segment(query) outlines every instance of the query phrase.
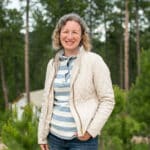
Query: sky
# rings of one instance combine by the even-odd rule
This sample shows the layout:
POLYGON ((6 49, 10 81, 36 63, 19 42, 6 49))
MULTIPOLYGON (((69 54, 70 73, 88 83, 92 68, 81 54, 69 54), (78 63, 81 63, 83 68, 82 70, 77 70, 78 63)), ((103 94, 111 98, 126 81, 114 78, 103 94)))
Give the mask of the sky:
MULTIPOLYGON (((15 8, 18 10, 22 9, 21 8, 21 5, 23 5, 25 5, 25 1, 24 0, 24 4, 23 3, 23 2, 20 3, 19 1, 21 0, 10 0, 10 2, 7 7, 8 8, 12 9, 15 8)), ((98 26, 100 27, 94 31, 97 32, 101 32, 102 36, 101 37, 101 41, 102 41, 106 40, 103 38, 105 37, 104 34, 105 36, 104 29, 104 25, 100 25, 102 26, 98 26)), ((32 18, 31 20, 32 16, 30 16, 30 22, 29 20, 30 24, 30 31, 32 31, 32 24, 34 21, 32 18)), ((25 26, 25 13, 23 16, 24 24, 25 26)), ((140 11, 139 14, 142 16, 141 14, 144 12, 140 11)), ((36 7, 40 7, 41 9, 41 6, 36 5, 36 7)), ((118 11, 120 10, 116 9, 114 10, 118 11)), ((142 24, 142 26, 145 26, 145 24, 142 24)), ((20 31, 23 32, 24 32, 24 30, 20 31)), ((36 3, 36 0, 35 1, 36 3)))
POLYGON ((18 11, 20 8, 20 4, 19 0, 11 0, 10 3, 11 4, 8 4, 7 8, 14 9, 12 8, 16 8, 18 11))
MULTIPOLYGON (((10 0, 10 2, 7 7, 7 8, 12 9, 17 8, 15 9, 20 10, 22 2, 20 4, 19 0, 10 0)), ((104 41, 105 40, 105 36, 103 35, 105 35, 104 31, 103 27, 104 28, 103 25, 100 26, 99 27, 96 31, 97 33, 100 29, 102 35, 104 36, 101 36, 101 41, 104 41)), ((33 17, 30 17, 30 22, 29 20, 30 25, 30 29, 28 30, 32 31, 32 27, 31 29, 33 21, 31 18, 33 17)), ((25 27, 25 13, 23 16, 24 24, 25 27)), ((25 30, 23 29, 20 31, 23 33, 25 33, 25 30)))
MULTIPOLYGON (((25 1, 21 2, 19 1, 21 0, 10 0, 10 2, 7 6, 8 9, 17 9, 19 11, 21 8, 21 6, 25 6, 25 1)), ((32 31, 32 27, 33 19, 30 18, 32 18, 30 13, 29 27, 30 26, 29 30, 32 31)), ((24 27, 25 25, 25 12, 22 17, 24 22, 24 27)), ((25 29, 22 29, 21 32, 24 33, 25 33, 25 29)))

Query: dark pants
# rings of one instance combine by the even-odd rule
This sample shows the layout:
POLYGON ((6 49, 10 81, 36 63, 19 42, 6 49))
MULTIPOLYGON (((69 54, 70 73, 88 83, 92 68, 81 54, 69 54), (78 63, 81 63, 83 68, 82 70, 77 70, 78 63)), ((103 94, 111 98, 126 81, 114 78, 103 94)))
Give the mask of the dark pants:
POLYGON ((94 138, 90 138, 89 140, 85 141, 80 141, 79 139, 75 138, 71 140, 64 140, 57 137, 51 134, 49 134, 48 137, 48 143, 50 150, 98 150, 98 137, 94 138))

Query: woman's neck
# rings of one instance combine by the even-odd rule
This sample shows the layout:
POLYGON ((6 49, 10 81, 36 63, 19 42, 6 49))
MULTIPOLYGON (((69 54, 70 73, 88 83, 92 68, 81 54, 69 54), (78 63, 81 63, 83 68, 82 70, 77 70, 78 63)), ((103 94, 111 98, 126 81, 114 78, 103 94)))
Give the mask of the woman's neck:
POLYGON ((75 49, 77 50, 64 50, 64 55, 68 57, 72 56, 76 56, 78 54, 79 50, 80 49, 75 49))

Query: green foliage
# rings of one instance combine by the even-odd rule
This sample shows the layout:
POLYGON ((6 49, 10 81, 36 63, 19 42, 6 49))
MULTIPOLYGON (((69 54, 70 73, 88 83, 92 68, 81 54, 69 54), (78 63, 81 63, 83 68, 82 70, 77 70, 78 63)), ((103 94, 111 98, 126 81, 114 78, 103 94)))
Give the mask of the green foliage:
POLYGON ((106 124, 106 125, 103 130, 102 134, 102 138, 104 142, 105 148, 107 150, 112 148, 115 149, 120 150, 125 149, 129 149, 131 145, 130 141, 133 135, 137 133, 141 128, 141 127, 140 123, 139 123, 126 112, 127 102, 127 98, 126 100, 127 93, 126 93, 121 89, 117 86, 114 86, 115 97, 116 105, 111 117, 110 118, 106 124))
POLYGON ((79 0, 40 0, 41 4, 44 6, 46 11, 47 11, 46 15, 49 19, 50 23, 50 25, 53 29, 55 27, 56 23, 61 16, 67 13, 75 12, 81 14, 81 16, 84 16, 84 10, 85 10, 87 6, 87 2, 82 0, 83 1, 79 0))
POLYGON ((14 146, 16 150, 31 150, 35 149, 38 150, 39 147, 37 143, 37 124, 38 122, 36 117, 34 117, 31 106, 27 106, 24 108, 24 112, 21 120, 18 120, 16 116, 17 116, 15 111, 13 111, 13 113, 9 118, 7 122, 3 125, 2 130, 2 134, 1 132, 3 142, 8 146, 9 150, 13 150, 14 146))
POLYGON ((116 103, 115 108, 112 115, 120 115, 120 113, 125 112, 126 106, 126 94, 123 89, 119 88, 118 86, 114 86, 115 101, 116 103))
POLYGON ((44 17, 41 12, 37 10, 37 11, 34 12, 34 18, 37 24, 34 28, 34 30, 31 34, 30 32, 30 38, 32 42, 30 44, 30 55, 29 53, 30 61, 30 70, 35 70, 30 73, 30 89, 39 89, 43 88, 43 84, 45 79, 45 73, 47 64, 49 60, 52 56, 52 52, 51 43, 50 41, 52 32, 50 27, 48 24, 47 20, 42 19, 44 18, 44 17))
POLYGON ((129 102, 130 100, 129 106, 129 110, 131 114, 134 118, 140 122, 142 122, 144 126, 144 128, 147 128, 147 130, 145 129, 143 129, 145 133, 142 133, 147 135, 148 133, 150 136, 150 127, 149 129, 150 122, 150 113, 148 113, 150 108, 150 79, 150 60, 149 62, 150 54, 150 50, 146 51, 143 51, 141 57, 141 74, 137 78, 136 82, 132 87, 129 93, 129 102))
POLYGON ((8 119, 11 114, 11 111, 8 110, 7 112, 1 111, 0 112, 0 136, 1 138, 2 127, 8 119))
MULTIPOLYGON (((39 0, 35 3, 40 3, 43 8, 36 8, 31 4, 30 14, 33 13, 34 24, 30 33, 30 48, 29 52, 30 76, 30 88, 31 90, 43 88, 46 68, 48 61, 52 56, 52 51, 51 38, 52 32, 59 18, 63 15, 70 12, 75 12, 81 15, 85 20, 94 36, 92 37, 93 51, 101 55, 109 66, 112 76, 112 80, 114 84, 120 84, 123 77, 120 70, 123 68, 124 32, 123 21, 124 23, 124 1, 118 0, 108 1, 110 0, 93 0, 89 1, 85 0, 39 0), (101 41, 101 37, 106 40, 101 41), (100 29, 95 32, 98 27, 100 29)), ((104 143, 104 150, 114 149, 119 150, 131 149, 132 150, 148 150, 148 145, 141 144, 135 145, 130 143, 131 135, 139 134, 150 135, 150 130, 149 126, 150 122, 150 115, 149 111, 150 105, 150 65, 149 61, 150 55, 150 51, 143 51, 141 61, 141 75, 136 79, 136 62, 137 58, 136 49, 136 39, 135 8, 135 1, 130 1, 129 11, 130 15, 130 49, 129 53, 130 79, 130 84, 136 82, 132 87, 128 94, 115 85, 114 85, 116 105, 111 117, 104 128, 100 142, 104 143)), ((23 27, 22 10, 18 11, 15 9, 9 10, 5 7, 7 6, 6 0, 0 0, 0 58, 3 62, 6 81, 8 87, 9 101, 11 101, 17 97, 24 89, 24 34, 20 32, 23 27)), ((15 150, 28 150, 38 149, 36 144, 37 124, 37 119, 34 118, 30 107, 26 107, 22 120, 17 120, 15 110, 12 115, 10 112, 0 113, 0 135, 7 144, 10 150, 15 147, 15 150)), ((139 8, 140 48, 149 49, 149 18, 148 1, 139 1, 139 8)), ((0 110, 3 110, 4 102, 2 92, 2 85, 0 85, 0 110)))
MULTIPOLYGON (((20 32, 20 31, 22 28, 23 22, 21 14, 18 10, 14 9, 7 9, 6 7, 7 5, 5 4, 4 6, 4 2, 6 1, 3 0, 0 4, 0 9, 1 7, 0 14, 0 61, 3 63, 4 67, 4 72, 5 80, 7 88, 9 101, 10 101, 16 97, 17 97, 20 92, 21 91, 22 91, 24 85, 22 81, 23 81, 24 74, 23 67, 24 66, 23 61, 24 57, 23 56, 23 40, 22 35, 20 32)), ((3 109, 3 102, 0 101, 0 109, 3 109)), ((2 93, 4 93, 0 91, 0 96, 1 100, 3 100, 3 96, 2 93)))
MULTIPOLYGON (((110 136, 105 136, 104 139, 104 150, 114 150, 112 149, 117 150, 123 150, 123 144, 122 140, 118 137, 116 136, 112 136, 110 141, 110 136)), ((102 148, 98 149, 101 150, 101 149, 102 148)), ((101 143, 101 140, 100 141, 101 143)))
POLYGON ((134 144, 131 149, 132 150, 149 150, 149 145, 147 144, 134 144))

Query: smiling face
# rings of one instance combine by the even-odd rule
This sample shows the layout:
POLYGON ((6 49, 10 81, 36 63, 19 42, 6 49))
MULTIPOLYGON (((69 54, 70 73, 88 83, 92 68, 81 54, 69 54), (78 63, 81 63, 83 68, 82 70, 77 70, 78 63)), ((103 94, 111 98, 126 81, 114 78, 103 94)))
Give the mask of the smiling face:
POLYGON ((67 21, 65 25, 62 28, 60 32, 60 41, 62 46, 63 46, 65 53, 66 56, 75 55, 78 53, 78 49, 81 39, 82 31, 81 33, 81 28, 80 24, 75 21, 71 20, 72 21, 67 21))

